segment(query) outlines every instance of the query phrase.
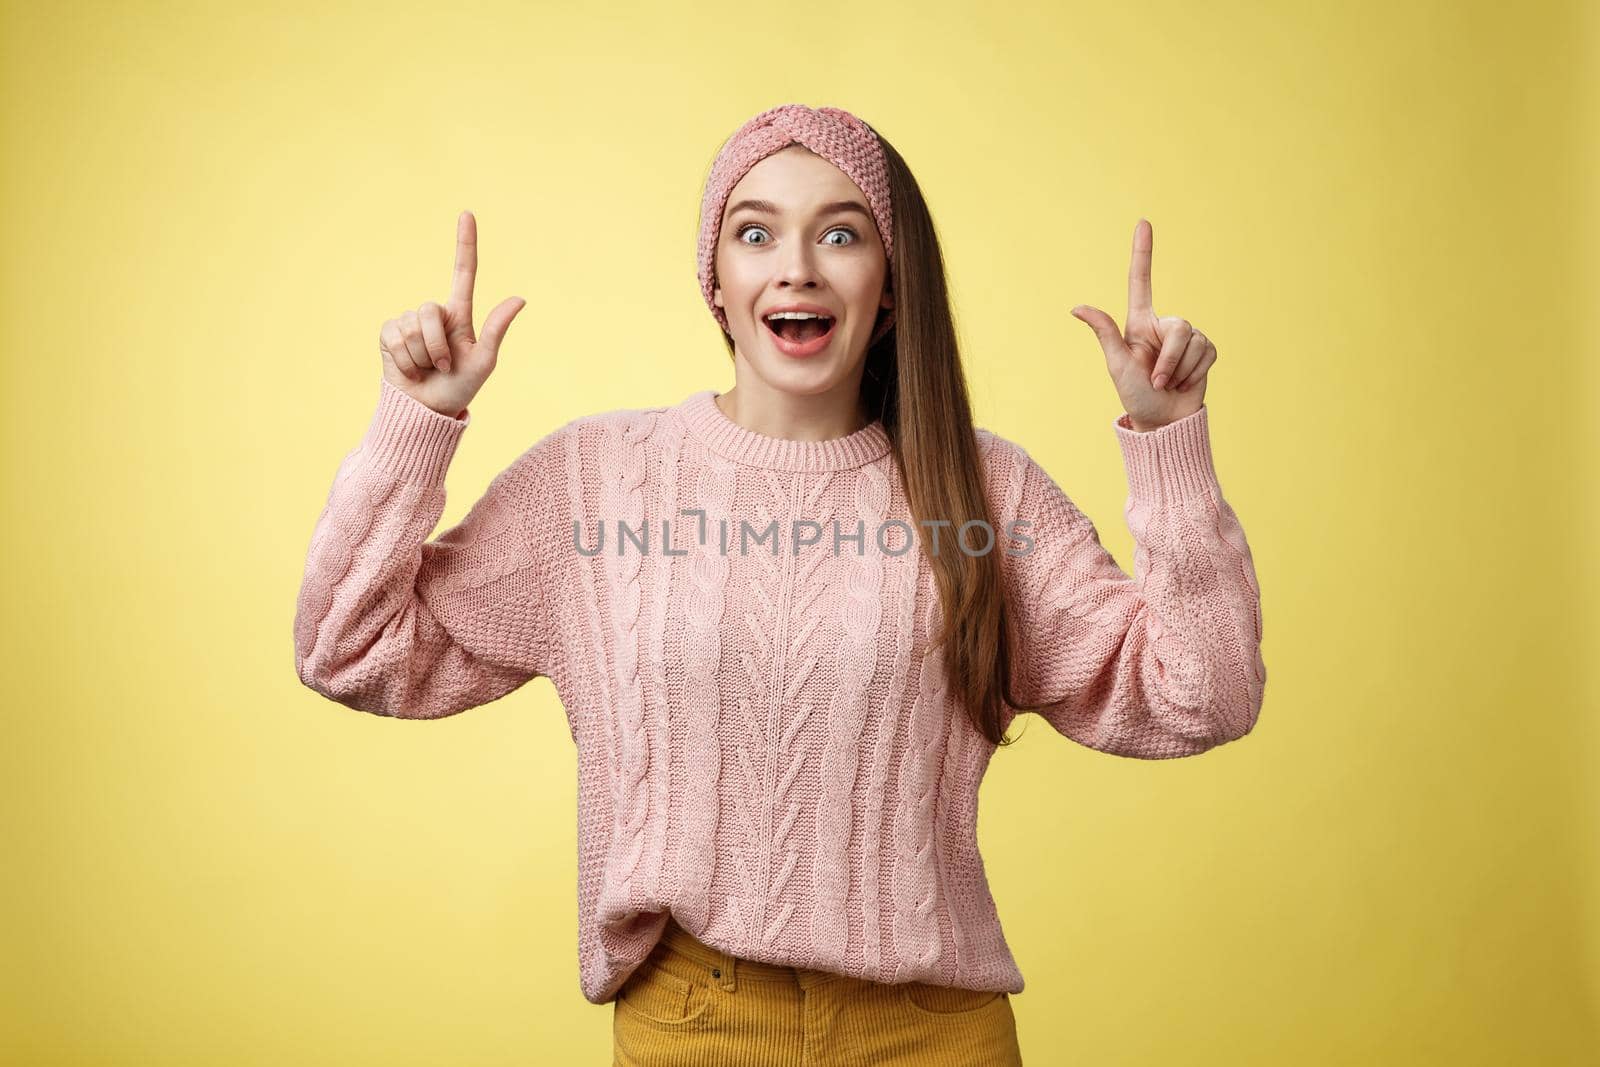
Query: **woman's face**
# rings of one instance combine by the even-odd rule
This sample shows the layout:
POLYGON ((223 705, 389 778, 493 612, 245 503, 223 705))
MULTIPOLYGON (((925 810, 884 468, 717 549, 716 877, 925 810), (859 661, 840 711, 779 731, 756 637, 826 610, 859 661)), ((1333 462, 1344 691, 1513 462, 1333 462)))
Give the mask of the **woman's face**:
POLYGON ((865 196, 845 173, 802 146, 792 145, 760 161, 737 183, 727 200, 716 252, 714 302, 724 310, 735 346, 735 359, 773 388, 803 395, 858 388, 867 346, 875 326, 878 309, 892 306, 885 251, 865 196), (773 311, 801 304, 827 319, 784 323, 768 321, 773 311))

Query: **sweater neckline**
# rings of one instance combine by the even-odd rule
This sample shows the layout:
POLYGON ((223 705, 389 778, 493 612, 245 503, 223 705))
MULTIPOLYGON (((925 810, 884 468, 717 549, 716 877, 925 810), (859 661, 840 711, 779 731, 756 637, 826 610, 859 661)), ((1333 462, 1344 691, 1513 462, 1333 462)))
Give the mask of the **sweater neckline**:
POLYGON ((892 441, 880 418, 846 436, 814 441, 774 437, 752 431, 733 421, 715 403, 718 392, 707 389, 692 394, 681 403, 678 409, 687 426, 706 446, 722 456, 747 465, 789 471, 830 471, 859 467, 879 459, 891 451, 892 441))

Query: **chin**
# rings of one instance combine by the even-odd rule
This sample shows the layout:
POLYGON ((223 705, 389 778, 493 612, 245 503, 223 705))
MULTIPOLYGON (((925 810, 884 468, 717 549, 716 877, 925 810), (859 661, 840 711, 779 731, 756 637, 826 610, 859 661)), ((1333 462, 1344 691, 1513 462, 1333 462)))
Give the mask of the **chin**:
POLYGON ((814 357, 804 360, 788 359, 777 353, 763 353, 760 359, 750 362, 760 377, 772 387, 793 395, 815 395, 828 392, 850 377, 851 367, 838 361, 824 357, 814 357))
POLYGON ((812 395, 827 392, 850 378, 865 353, 853 363, 847 356, 849 338, 839 337, 823 351, 811 356, 799 357, 789 356, 771 344, 769 339, 758 333, 754 357, 745 360, 767 384, 782 391, 799 395, 812 395))

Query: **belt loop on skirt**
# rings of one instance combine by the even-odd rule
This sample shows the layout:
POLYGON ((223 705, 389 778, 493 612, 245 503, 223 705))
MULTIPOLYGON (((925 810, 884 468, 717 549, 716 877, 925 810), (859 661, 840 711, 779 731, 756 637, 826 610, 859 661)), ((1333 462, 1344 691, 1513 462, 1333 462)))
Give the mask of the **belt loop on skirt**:
POLYGON ((677 923, 674 917, 669 913, 661 938, 669 949, 690 959, 703 968, 714 983, 720 988, 729 992, 737 990, 737 957, 702 942, 677 923))

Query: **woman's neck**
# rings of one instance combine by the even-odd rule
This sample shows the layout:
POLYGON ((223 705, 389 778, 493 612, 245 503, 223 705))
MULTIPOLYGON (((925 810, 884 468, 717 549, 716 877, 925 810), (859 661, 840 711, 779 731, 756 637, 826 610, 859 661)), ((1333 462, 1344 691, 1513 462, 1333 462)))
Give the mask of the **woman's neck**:
POLYGON ((872 421, 863 409, 858 381, 827 394, 797 395, 761 386, 737 385, 714 398, 715 404, 731 421, 752 432, 775 438, 802 441, 822 441, 846 437, 860 430, 872 421))

